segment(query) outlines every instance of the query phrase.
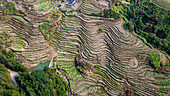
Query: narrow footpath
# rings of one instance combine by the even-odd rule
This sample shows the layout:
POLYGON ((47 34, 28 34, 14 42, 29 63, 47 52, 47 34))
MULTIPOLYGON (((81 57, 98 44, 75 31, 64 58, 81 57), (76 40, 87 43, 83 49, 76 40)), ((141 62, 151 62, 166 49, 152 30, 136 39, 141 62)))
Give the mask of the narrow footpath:
POLYGON ((28 94, 24 89, 20 87, 18 83, 16 82, 15 78, 19 76, 18 72, 12 71, 8 69, 11 79, 17 87, 18 85, 20 89, 20 90, 26 94, 26 96, 28 96, 28 94))

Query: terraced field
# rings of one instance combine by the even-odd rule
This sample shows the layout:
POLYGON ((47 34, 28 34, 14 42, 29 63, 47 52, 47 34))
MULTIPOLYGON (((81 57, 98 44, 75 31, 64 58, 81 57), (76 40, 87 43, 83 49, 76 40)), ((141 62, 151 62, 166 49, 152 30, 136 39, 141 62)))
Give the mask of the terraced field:
MULTIPOLYGON (((117 95, 122 94, 122 92, 126 90, 125 88, 124 90, 124 83, 127 83, 128 87, 133 90, 136 90, 134 94, 145 95, 156 95, 155 91, 158 90, 158 87, 154 85, 155 81, 155 80, 152 75, 152 69, 148 66, 146 61, 142 60, 140 60, 137 56, 137 54, 141 53, 150 54, 157 51, 155 51, 151 49, 147 46, 139 39, 135 37, 130 33, 126 31, 122 28, 123 20, 118 20, 120 21, 113 22, 109 20, 101 20, 104 18, 99 18, 91 17, 81 14, 80 15, 76 15, 76 17, 70 18, 66 17, 64 21, 65 23, 64 25, 70 29, 72 29, 69 27, 74 27, 74 30, 69 34, 71 39, 71 37, 73 37, 78 36, 80 40, 73 40, 79 42, 78 46, 80 46, 78 57, 76 57, 76 60, 78 68, 83 68, 85 74, 87 74, 86 79, 87 77, 90 79, 89 77, 94 78, 94 79, 98 77, 98 78, 99 79, 95 81, 101 80, 102 81, 100 85, 101 87, 105 87, 108 93, 117 95), (79 25, 72 23, 73 20, 81 22, 79 25), (99 32, 99 28, 103 28, 103 32, 99 32), (92 68, 97 65, 99 66, 99 68, 92 68), (96 26, 96 23, 100 23, 100 26, 96 26), (146 87, 141 85, 146 84, 146 87), (73 32, 76 31, 77 29, 77 32, 73 32)), ((87 89, 83 86, 83 93, 91 94, 93 93, 88 93, 87 89)), ((80 90, 79 86, 76 90, 80 90)), ((61 31, 64 33, 65 31, 66 30, 61 31)), ((72 30, 67 31, 68 32, 72 30)), ((84 79, 83 82, 85 82, 84 79)))
POLYGON ((168 0, 153 0, 151 1, 161 7, 169 10, 170 8, 170 1, 168 0))
POLYGON ((95 14, 102 13, 102 8, 99 6, 98 5, 86 0, 83 1, 83 4, 81 4, 80 8, 79 6, 80 13, 81 12, 85 14, 95 14))
POLYGON ((15 53, 22 58, 23 58, 23 61, 22 61, 25 66, 29 66, 33 64, 39 63, 47 59, 55 53, 54 49, 47 44, 49 43, 47 43, 42 35, 37 35, 38 31, 37 29, 32 26, 31 26, 28 24, 23 23, 22 21, 14 17, 6 16, 0 21, 7 26, 4 26, 1 28, 12 34, 12 38, 15 38, 13 42, 11 47, 9 47, 13 50, 17 52, 15 53))
MULTIPOLYGON (((69 84, 71 93, 80 95, 85 96, 106 96, 111 95, 118 96, 123 95, 132 96, 130 95, 139 96, 148 96, 167 95, 169 91, 169 77, 170 75, 169 70, 169 66, 165 66, 166 74, 161 73, 157 73, 149 64, 148 56, 153 54, 160 55, 160 51, 152 49, 148 46, 141 40, 129 32, 124 30, 123 25, 125 21, 121 18, 114 22, 114 18, 108 18, 89 16, 93 13, 97 14, 102 12, 106 8, 95 3, 98 1, 88 0, 83 0, 81 5, 78 7, 79 13, 72 14, 68 16, 67 12, 65 12, 57 6, 61 4, 62 7, 65 6, 65 2, 54 2, 54 0, 12 0, 15 4, 19 11, 19 5, 23 11, 10 15, 1 13, 0 24, 0 32, 6 32, 10 34, 13 41, 11 44, 10 49, 14 51, 16 56, 21 59, 22 64, 28 67, 28 68, 38 64, 41 62, 45 62, 49 60, 53 60, 55 64, 56 69, 61 72, 62 76, 66 78, 66 80, 69 84)), ((168 61, 168 56, 163 59, 168 61)))

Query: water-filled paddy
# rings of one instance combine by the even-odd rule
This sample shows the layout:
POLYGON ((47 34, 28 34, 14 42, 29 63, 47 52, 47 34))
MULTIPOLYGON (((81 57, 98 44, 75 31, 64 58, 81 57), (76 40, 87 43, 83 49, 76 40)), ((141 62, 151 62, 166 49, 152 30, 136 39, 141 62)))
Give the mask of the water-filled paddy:
POLYGON ((45 68, 44 67, 48 66, 50 62, 48 60, 47 62, 41 63, 37 66, 29 69, 31 71, 41 71, 45 68))

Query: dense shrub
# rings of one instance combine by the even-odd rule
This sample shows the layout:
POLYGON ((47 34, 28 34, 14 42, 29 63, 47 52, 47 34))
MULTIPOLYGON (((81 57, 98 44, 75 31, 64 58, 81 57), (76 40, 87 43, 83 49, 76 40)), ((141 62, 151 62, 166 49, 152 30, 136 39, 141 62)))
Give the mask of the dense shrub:
POLYGON ((4 14, 15 14, 17 11, 15 7, 15 4, 12 2, 5 2, 4 5, 5 7, 3 11, 4 14))
POLYGON ((6 67, 14 71, 19 71, 23 72, 27 70, 26 66, 25 68, 24 66, 23 64, 22 66, 21 62, 20 64, 18 60, 17 62, 14 57, 15 57, 14 52, 10 51, 8 52, 4 49, 2 49, 0 56, 0 63, 4 64, 6 67))
POLYGON ((104 9, 103 14, 105 15, 102 15, 102 13, 94 14, 96 13, 89 14, 85 14, 87 15, 99 17, 110 18, 114 18, 114 20, 118 20, 120 18, 120 14, 115 12, 111 10, 108 10, 104 9))
POLYGON ((156 55, 155 54, 148 56, 150 58, 150 60, 149 64, 156 69, 160 67, 161 61, 160 55, 156 55))
POLYGON ((39 26, 39 30, 45 38, 47 41, 49 39, 49 35, 46 33, 50 32, 51 33, 49 29, 51 28, 49 27, 51 27, 49 23, 44 23, 40 25, 39 26))
POLYGON ((7 68, 6 69, 3 65, 2 67, 2 64, 0 64, 0 96, 25 96, 23 92, 21 91, 19 91, 19 89, 13 82, 10 78, 7 68))
POLYGON ((99 31, 102 32, 103 32, 103 28, 99 28, 99 31))
POLYGON ((145 38, 146 38, 147 42, 151 44, 154 47, 160 50, 162 50, 170 54, 170 33, 170 19, 169 14, 170 16, 170 10, 166 10, 157 6, 150 2, 150 0, 130 0, 130 4, 128 5, 124 4, 119 2, 119 5, 116 6, 117 9, 119 9, 121 15, 125 17, 123 18, 126 19, 131 23, 129 26, 129 30, 133 31, 133 25, 134 27, 134 31, 139 35, 145 38))
POLYGON ((63 80, 63 78, 58 76, 56 73, 56 69, 49 69, 47 66, 46 68, 45 66, 44 71, 36 71, 32 72, 29 76, 29 73, 27 72, 21 73, 21 75, 17 78, 17 82, 21 85, 20 86, 26 90, 30 96, 34 95, 39 96, 67 96, 68 94, 68 87, 67 83, 63 80))
POLYGON ((120 18, 120 15, 117 13, 111 10, 106 10, 106 9, 102 12, 104 12, 104 16, 102 17, 107 18, 114 18, 116 20, 120 18))

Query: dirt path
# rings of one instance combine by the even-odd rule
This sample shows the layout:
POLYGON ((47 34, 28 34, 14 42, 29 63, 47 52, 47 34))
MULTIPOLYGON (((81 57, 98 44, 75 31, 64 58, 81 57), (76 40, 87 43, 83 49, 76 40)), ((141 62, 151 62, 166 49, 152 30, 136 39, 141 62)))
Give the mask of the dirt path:
POLYGON ((17 87, 18 86, 19 86, 21 91, 23 91, 26 95, 27 96, 28 96, 28 93, 22 88, 21 88, 17 82, 16 83, 15 77, 18 77, 19 76, 18 72, 12 71, 8 69, 11 79, 17 87))

